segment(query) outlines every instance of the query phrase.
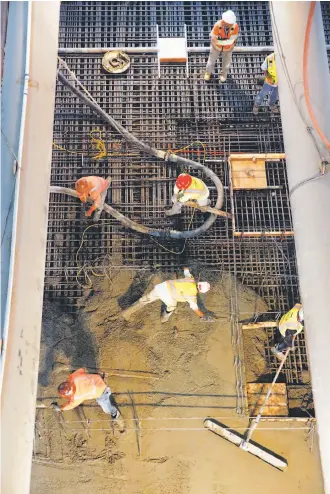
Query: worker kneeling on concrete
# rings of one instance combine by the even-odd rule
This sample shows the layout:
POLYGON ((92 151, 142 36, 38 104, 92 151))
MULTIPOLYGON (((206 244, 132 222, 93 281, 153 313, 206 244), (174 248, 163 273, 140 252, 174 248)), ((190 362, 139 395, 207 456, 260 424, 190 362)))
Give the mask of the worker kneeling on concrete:
POLYGON ((112 419, 116 422, 121 432, 125 430, 124 422, 121 418, 120 412, 111 402, 111 391, 99 374, 87 374, 86 369, 80 368, 71 374, 67 380, 59 385, 58 390, 59 395, 67 401, 61 407, 56 403, 52 403, 52 407, 57 411, 65 411, 74 409, 86 400, 91 400, 95 399, 105 413, 110 414, 112 419))
POLYGON ((276 105, 278 98, 278 82, 276 65, 275 58, 275 54, 273 53, 266 57, 261 67, 264 72, 265 79, 261 90, 256 97, 254 103, 253 112, 256 116, 258 114, 259 108, 262 104, 263 100, 269 95, 269 107, 273 113, 278 113, 280 109, 276 105))
POLYGON ((123 311, 122 315, 128 321, 136 311, 148 304, 160 299, 166 306, 161 315, 161 322, 167 322, 175 310, 178 302, 187 302, 190 307, 201 320, 208 322, 212 322, 215 320, 211 317, 206 315, 199 309, 197 301, 197 293, 207 293, 210 289, 210 284, 207 282, 200 282, 196 283, 188 268, 184 268, 184 278, 176 280, 169 280, 159 284, 148 294, 139 299, 137 302, 127 309, 123 311))
POLYGON ((76 181, 75 186, 78 196, 81 201, 85 203, 89 197, 91 199, 95 202, 90 209, 86 212, 86 216, 91 216, 93 212, 97 209, 99 210, 95 215, 94 219, 98 219, 102 211, 108 188, 110 184, 110 179, 105 179, 101 177, 93 176, 87 176, 80 179, 76 181))
POLYGON ((229 10, 222 14, 222 19, 216 22, 210 34, 211 45, 210 48, 210 53, 206 68, 205 76, 204 77, 205 81, 209 81, 213 72, 215 63, 218 57, 222 54, 222 66, 220 76, 220 82, 225 83, 232 58, 232 53, 239 34, 239 28, 236 22, 236 17, 233 11, 229 10))
POLYGON ((181 211, 183 203, 193 200, 197 202, 201 206, 207 206, 209 203, 209 192, 208 188, 203 181, 199 179, 188 174, 183 173, 178 176, 174 189, 174 193, 172 199, 173 204, 172 208, 164 213, 168 216, 179 214, 181 211))
POLYGON ((284 358, 284 354, 287 348, 293 348, 294 344, 293 338, 301 332, 304 328, 304 316, 303 309, 301 304, 297 303, 295 306, 282 317, 279 323, 279 330, 281 337, 280 342, 273 347, 272 351, 275 355, 275 356, 281 360, 284 358))

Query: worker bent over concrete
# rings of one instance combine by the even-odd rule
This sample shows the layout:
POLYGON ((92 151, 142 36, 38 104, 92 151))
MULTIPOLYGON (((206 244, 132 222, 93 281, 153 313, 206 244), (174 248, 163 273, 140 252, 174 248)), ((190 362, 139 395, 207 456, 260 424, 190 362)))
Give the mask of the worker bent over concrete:
POLYGON ((222 67, 220 75, 220 81, 225 83, 232 58, 232 53, 239 34, 239 27, 236 23, 236 17, 233 11, 229 10, 222 14, 222 19, 216 22, 210 34, 211 45, 210 48, 210 53, 206 68, 206 72, 204 77, 205 81, 209 81, 213 72, 215 63, 218 57, 222 54, 222 67))
POLYGON ((111 391, 99 374, 88 374, 84 368, 80 368, 71 374, 66 382, 61 383, 58 388, 58 394, 67 401, 61 407, 56 403, 52 403, 53 408, 57 411, 65 411, 74 409, 86 400, 91 400, 95 399, 105 413, 110 414, 112 419, 116 421, 121 433, 125 430, 123 421, 119 411, 111 402, 111 391))
POLYGON ((109 187, 111 179, 109 178, 105 179, 101 177, 93 176, 87 176, 80 179, 76 181, 75 186, 79 199, 83 202, 86 202, 88 198, 92 199, 94 203, 90 209, 86 212, 86 216, 91 216, 96 209, 100 210, 94 215, 94 220, 98 220, 103 209, 104 202, 106 197, 107 191, 109 187))
POLYGON ((212 317, 206 315, 199 309, 197 301, 197 292, 204 293, 209 292, 210 286, 208 282, 198 282, 197 285, 188 268, 184 268, 184 278, 176 280, 169 280, 159 284, 148 294, 139 299, 137 302, 127 309, 123 311, 122 315, 127 321, 138 310, 146 305, 160 299, 164 303, 166 307, 161 316, 161 322, 167 322, 175 310, 178 302, 187 302, 196 315, 206 322, 212 322, 214 321, 212 317))
POLYGON ((256 116, 258 114, 259 108, 262 104, 264 99, 269 95, 269 107, 274 114, 279 112, 278 106, 275 105, 278 99, 278 82, 276 65, 275 58, 275 54, 273 53, 266 57, 261 67, 264 72, 265 79, 261 90, 258 94, 255 99, 254 105, 253 112, 256 116))
POLYGON ((207 187, 203 181, 195 177, 183 173, 178 176, 174 189, 174 193, 172 199, 173 204, 172 208, 164 213, 168 216, 179 214, 181 211, 183 203, 193 200, 197 202, 200 206, 207 206, 209 203, 209 191, 207 187))
POLYGON ((280 342, 272 348, 272 352, 276 355, 275 356, 281 360, 284 358, 284 354, 287 348, 293 348, 294 344, 293 337, 299 334, 304 328, 304 316, 303 309, 301 304, 297 303, 295 306, 282 317, 279 323, 279 332, 281 336, 280 342))

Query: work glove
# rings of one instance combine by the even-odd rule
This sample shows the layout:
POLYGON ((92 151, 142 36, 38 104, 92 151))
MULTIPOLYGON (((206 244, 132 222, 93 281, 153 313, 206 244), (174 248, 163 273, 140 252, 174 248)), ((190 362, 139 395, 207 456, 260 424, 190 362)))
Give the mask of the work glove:
POLYGON ((55 402, 52 402, 51 404, 51 408, 58 412, 62 411, 61 410, 60 406, 55 402))
POLYGON ((216 321, 215 320, 213 317, 207 315, 203 315, 205 316, 201 317, 201 319, 203 322, 207 322, 211 323, 216 321))

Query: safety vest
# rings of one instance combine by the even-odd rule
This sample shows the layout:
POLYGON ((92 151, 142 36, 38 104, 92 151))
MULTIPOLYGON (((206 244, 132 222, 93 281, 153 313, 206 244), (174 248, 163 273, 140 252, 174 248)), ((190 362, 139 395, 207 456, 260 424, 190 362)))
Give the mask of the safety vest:
POLYGON ((275 59, 275 54, 273 53, 266 57, 267 65, 267 71, 270 75, 271 77, 266 76, 265 79, 266 82, 271 85, 276 85, 278 84, 277 71, 275 59))
POLYGON ((95 399, 101 396, 106 388, 107 387, 100 375, 96 374, 87 374, 84 368, 80 368, 69 376, 68 382, 73 383, 75 389, 72 395, 68 397, 69 401, 61 407, 63 410, 67 410, 72 409, 76 407, 84 401, 89 400, 95 399))
POLYGON ((219 51, 228 51, 234 48, 234 46, 239 34, 239 26, 236 24, 229 26, 222 20, 219 20, 214 26, 209 36, 213 36, 217 37, 217 41, 212 45, 219 51))
POLYGON ((285 337, 286 333, 287 330, 294 331, 298 334, 302 331, 304 327, 298 320, 298 315, 299 311, 302 306, 302 305, 297 303, 295 306, 282 317, 279 323, 279 330, 282 336, 285 337))
POLYGON ((195 177, 192 177, 192 182, 190 186, 185 190, 184 191, 180 191, 176 187, 175 192, 176 194, 180 194, 179 199, 178 197, 179 202, 183 202, 192 199, 192 200, 205 199, 209 196, 209 192, 208 188, 205 183, 201 180, 195 177))
POLYGON ((178 302, 195 302, 197 298, 197 287, 194 278, 185 278, 177 280, 168 280, 166 283, 169 291, 173 299, 178 302))

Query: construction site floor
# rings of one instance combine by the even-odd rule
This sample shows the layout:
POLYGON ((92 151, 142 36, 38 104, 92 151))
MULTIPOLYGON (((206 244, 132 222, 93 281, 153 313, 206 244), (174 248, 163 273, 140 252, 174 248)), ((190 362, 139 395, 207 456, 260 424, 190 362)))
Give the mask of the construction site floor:
MULTIPOLYGON (((48 405, 57 398, 56 387, 67 377, 69 369, 85 365, 109 373, 105 379, 110 386, 126 424, 126 432, 121 434, 95 402, 88 402, 79 409, 60 414, 49 408, 37 410, 35 443, 31 493, 81 494, 88 493, 176 494, 211 493, 226 494, 243 493, 276 493, 280 490, 294 494, 322 493, 322 482, 316 436, 311 453, 308 423, 304 422, 263 422, 254 437, 255 441, 285 457, 290 465, 286 473, 280 472, 203 428, 203 419, 213 417, 243 434, 249 422, 236 414, 236 382, 230 325, 230 299, 231 275, 225 274, 212 283, 214 290, 202 298, 206 308, 218 317, 214 324, 201 323, 188 306, 181 305, 168 323, 160 324, 160 303, 154 303, 138 313, 133 322, 126 322, 120 315, 120 311, 156 283, 170 274, 166 273, 151 276, 132 271, 117 270, 110 279, 92 279, 94 289, 86 289, 80 303, 79 317, 64 313, 58 306, 46 301, 44 308, 38 403, 48 405), (140 377, 128 377, 130 373, 140 377)), ((251 290, 240 284, 238 291, 240 314, 251 317, 255 310, 264 311, 266 303, 251 290)))

